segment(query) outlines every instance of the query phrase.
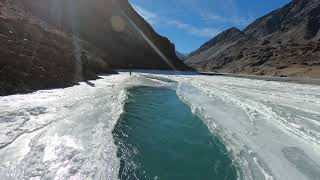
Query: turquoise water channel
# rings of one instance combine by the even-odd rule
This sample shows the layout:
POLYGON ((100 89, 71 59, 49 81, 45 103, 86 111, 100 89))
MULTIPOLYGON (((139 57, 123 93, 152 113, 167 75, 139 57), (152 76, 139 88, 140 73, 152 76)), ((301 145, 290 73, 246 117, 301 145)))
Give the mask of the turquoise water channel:
POLYGON ((189 107, 182 103, 176 94, 175 90, 168 88, 144 87, 134 87, 129 90, 129 97, 124 109, 125 111, 118 122, 113 132, 116 144, 118 147, 118 153, 121 163, 119 174, 120 180, 132 180, 134 179, 145 180, 153 179, 160 180, 237 180, 236 169, 228 155, 225 147, 218 138, 213 135, 199 118, 193 115, 189 107))

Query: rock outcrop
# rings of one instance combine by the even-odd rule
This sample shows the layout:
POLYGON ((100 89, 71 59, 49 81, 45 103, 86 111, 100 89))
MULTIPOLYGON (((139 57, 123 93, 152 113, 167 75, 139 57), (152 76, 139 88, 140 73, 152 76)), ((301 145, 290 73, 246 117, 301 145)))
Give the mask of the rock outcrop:
POLYGON ((242 31, 233 28, 222 33, 217 36, 189 56, 185 62, 191 66, 200 70, 233 73, 239 73, 263 75, 288 76, 320 77, 320 0, 294 0, 285 6, 266 15, 256 20, 242 31))

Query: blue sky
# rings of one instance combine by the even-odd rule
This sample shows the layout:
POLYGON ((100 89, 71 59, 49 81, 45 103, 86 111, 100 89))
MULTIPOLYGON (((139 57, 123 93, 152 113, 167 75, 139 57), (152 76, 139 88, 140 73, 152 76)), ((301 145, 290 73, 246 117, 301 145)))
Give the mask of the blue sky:
POLYGON ((169 38, 176 46, 177 50, 183 53, 188 53, 198 48, 204 43, 219 33, 231 27, 236 27, 240 29, 244 28, 257 18, 262 16, 271 11, 281 7, 289 2, 291 0, 129 0, 138 13, 144 17, 153 27, 158 33, 169 38))

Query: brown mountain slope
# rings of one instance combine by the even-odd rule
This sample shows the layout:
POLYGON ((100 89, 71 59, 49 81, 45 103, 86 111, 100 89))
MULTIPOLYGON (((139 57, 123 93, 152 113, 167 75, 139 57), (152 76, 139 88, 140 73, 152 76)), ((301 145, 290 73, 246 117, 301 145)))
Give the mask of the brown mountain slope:
POLYGON ((88 57, 90 62, 87 69, 87 76, 83 77, 81 65, 77 57, 80 53, 75 51, 73 43, 76 38, 58 30, 35 17, 32 16, 15 4, 9 1, 0 2, 0 96, 18 93, 22 93, 31 92, 35 90, 42 89, 65 87, 76 84, 78 82, 85 79, 94 79, 98 77, 94 73, 113 73, 112 69, 103 61, 103 53, 97 51, 95 47, 84 41, 77 39, 78 43, 83 45, 83 50, 88 52, 88 57))
POLYGON ((315 77, 320 77, 320 0, 294 0, 284 7, 274 11, 265 16, 258 19, 242 31, 243 36, 235 36, 241 32, 234 32, 226 37, 221 39, 219 44, 211 46, 203 50, 201 48, 190 56, 187 60, 186 63, 198 69, 203 70, 215 71, 233 73, 240 73, 264 75, 294 76, 315 77), (230 44, 230 37, 235 37, 233 39, 230 44))
MULTIPOLYGON (((222 53, 226 51, 233 46, 238 43, 242 43, 239 41, 243 41, 250 40, 245 34, 238 29, 233 27, 221 33, 203 45, 197 50, 189 55, 186 61, 186 63, 193 67, 200 68, 200 69, 204 68, 205 69, 209 61, 213 61, 217 60, 214 57, 218 56, 222 53)), ((220 61, 216 61, 216 66, 219 67, 220 65, 220 61)), ((228 61, 226 58, 224 62, 228 61)))
POLYGON ((175 69, 180 70, 189 69, 176 57, 174 45, 166 38, 159 36, 146 21, 136 13, 126 0, 2 0, 0 4, 0 96, 19 93, 31 92, 35 90, 70 86, 86 79, 97 79, 96 73, 113 73, 111 68, 128 68, 131 64, 134 68, 153 69, 175 69), (85 51, 88 56, 89 64, 85 71, 85 78, 82 72, 81 57, 81 51, 85 51))
POLYGON ((15 0, 22 2, 25 8, 34 15, 55 26, 67 32, 74 34, 83 39, 93 44, 104 52, 108 63, 114 68, 128 68, 131 63, 135 68, 152 69, 186 69, 187 67, 176 57, 174 45, 167 39, 158 35, 146 21, 138 15, 130 5, 127 0, 15 0))

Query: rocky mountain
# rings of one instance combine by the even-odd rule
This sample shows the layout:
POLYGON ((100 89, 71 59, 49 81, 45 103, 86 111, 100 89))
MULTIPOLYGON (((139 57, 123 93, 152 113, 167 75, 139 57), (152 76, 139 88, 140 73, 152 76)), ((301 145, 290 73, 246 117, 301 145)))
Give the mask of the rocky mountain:
POLYGON ((87 79, 97 79, 96 73, 113 73, 115 68, 126 68, 131 65, 135 68, 152 69, 189 69, 176 57, 174 45, 167 38, 159 36, 146 21, 137 14, 129 4, 127 0, 34 0, 1 0, 0 5, 0 95, 5 95, 29 92, 40 89, 66 87, 87 79), (80 57, 82 51, 86 52, 89 62, 87 68, 83 71, 80 57))
POLYGON ((218 35, 190 55, 185 62, 191 66, 198 69, 208 71, 214 71, 232 73, 239 73, 263 75, 290 76, 320 77, 320 0, 294 0, 283 7, 268 14, 256 20, 242 31, 236 28, 232 28, 218 35))
POLYGON ((187 67, 176 57, 174 45, 168 39, 157 34, 152 28, 131 6, 127 0, 30 0, 15 0, 22 3, 27 10, 44 21, 64 31, 75 35, 91 43, 102 50, 109 65, 114 68, 128 68, 131 64, 134 68, 153 69, 183 69, 187 67))
POLYGON ((97 79, 96 73, 112 73, 114 72, 108 64, 104 60, 103 53, 89 43, 64 32, 60 31, 22 9, 19 5, 11 1, 0 1, 0 95, 5 95, 29 92, 40 89, 46 89, 71 86, 80 81, 87 79, 97 79), (80 52, 73 47, 75 41, 82 45, 82 49, 88 52, 90 62, 86 73, 86 77, 83 77, 80 60, 80 52))
POLYGON ((188 55, 189 54, 178 52, 180 51, 176 51, 176 54, 179 59, 183 61, 185 60, 185 59, 188 55))

